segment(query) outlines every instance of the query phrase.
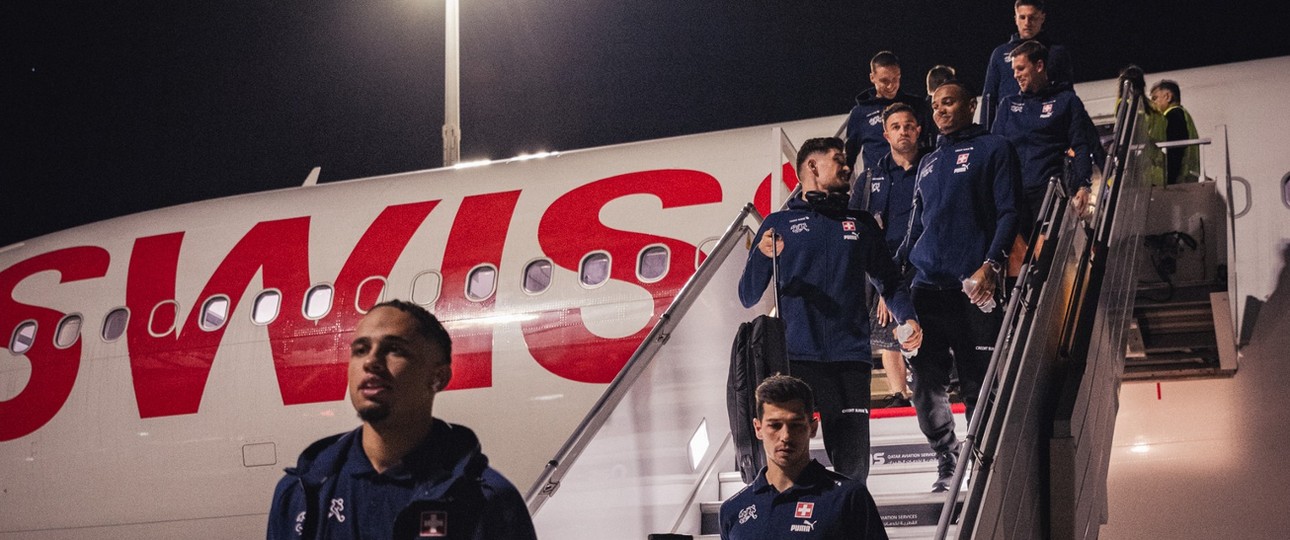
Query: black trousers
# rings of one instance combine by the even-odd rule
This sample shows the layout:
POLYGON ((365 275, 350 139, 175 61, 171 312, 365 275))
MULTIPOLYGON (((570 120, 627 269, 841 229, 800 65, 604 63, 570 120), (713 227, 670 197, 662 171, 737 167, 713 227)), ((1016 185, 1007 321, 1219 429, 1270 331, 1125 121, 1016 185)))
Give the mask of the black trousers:
POLYGON ((836 472, 843 474, 854 480, 866 483, 870 464, 870 401, 872 365, 861 361, 841 361, 827 362, 805 361, 789 361, 792 375, 804 381, 812 388, 820 418, 826 452, 836 472))
POLYGON ((954 421, 947 392, 952 368, 956 369, 969 420, 973 412, 1003 319, 1003 306, 998 306, 990 313, 983 313, 961 290, 914 287, 912 291, 912 300, 923 330, 923 340, 917 355, 908 360, 916 382, 912 399, 920 428, 934 451, 941 452, 957 447, 954 421))

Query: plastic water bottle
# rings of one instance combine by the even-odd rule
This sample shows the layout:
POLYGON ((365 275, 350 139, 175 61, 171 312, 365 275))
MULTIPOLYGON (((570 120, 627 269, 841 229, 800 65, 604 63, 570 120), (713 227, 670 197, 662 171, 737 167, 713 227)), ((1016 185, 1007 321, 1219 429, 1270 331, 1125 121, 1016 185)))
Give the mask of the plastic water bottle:
MULTIPOLYGON (((899 342, 903 342, 909 338, 913 334, 914 330, 907 322, 898 326, 896 330, 896 336, 899 342)), ((918 349, 906 350, 902 348, 900 352, 907 359, 917 355, 918 353, 918 349)))
MULTIPOLYGON (((971 277, 969 277, 962 280, 963 288, 963 292, 970 297, 971 297, 976 290, 978 286, 977 280, 971 277)), ((983 303, 977 305, 984 313, 991 313, 997 304, 992 296, 983 303)))

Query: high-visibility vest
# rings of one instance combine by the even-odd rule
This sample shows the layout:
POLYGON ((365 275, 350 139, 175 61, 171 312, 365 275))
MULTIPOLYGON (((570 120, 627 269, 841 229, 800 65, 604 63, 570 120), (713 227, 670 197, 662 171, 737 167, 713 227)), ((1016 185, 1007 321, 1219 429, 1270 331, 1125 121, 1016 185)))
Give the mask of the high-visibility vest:
MULTIPOLYGON (((1184 148, 1171 149, 1170 152, 1179 151, 1184 152, 1180 171, 1177 182, 1181 183, 1198 181, 1201 175, 1200 166, 1200 150, 1198 145, 1192 145, 1184 148)), ((1165 110, 1163 115, 1167 116, 1169 112, 1176 108, 1182 110, 1185 120, 1189 139, 1198 139, 1198 134, 1192 118, 1185 108, 1175 103, 1165 110)))

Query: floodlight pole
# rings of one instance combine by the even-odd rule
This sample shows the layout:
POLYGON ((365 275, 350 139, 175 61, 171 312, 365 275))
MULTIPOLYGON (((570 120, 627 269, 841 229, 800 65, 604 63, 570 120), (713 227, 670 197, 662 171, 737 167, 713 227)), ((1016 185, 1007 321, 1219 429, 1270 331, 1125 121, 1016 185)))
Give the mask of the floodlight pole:
POLYGON ((460 101, 459 97, 460 77, 459 54, 460 49, 459 36, 459 0, 445 0, 445 119, 443 129, 443 166, 448 167, 456 165, 460 160, 460 101))

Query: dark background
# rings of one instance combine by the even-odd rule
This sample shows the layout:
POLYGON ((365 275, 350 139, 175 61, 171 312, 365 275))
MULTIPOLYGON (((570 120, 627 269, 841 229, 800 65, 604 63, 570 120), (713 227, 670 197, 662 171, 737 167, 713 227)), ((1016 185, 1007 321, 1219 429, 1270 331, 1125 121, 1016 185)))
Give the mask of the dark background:
MULTIPOLYGON (((0 246, 76 225, 178 203, 299 185, 313 166, 322 166, 321 182, 438 167, 441 163, 443 108, 443 2, 436 0, 340 1, 218 1, 41 2, 18 0, 0 6, 4 143, 0 161, 0 246)), ((581 148, 843 113, 867 86, 867 61, 877 50, 892 49, 902 59, 905 91, 923 93, 922 75, 935 63, 951 64, 976 87, 983 81, 987 54, 1015 31, 1009 1, 806 2, 802 1, 462 0, 462 160, 507 158, 525 152, 581 148)), ((1283 29, 1290 7, 1260 8, 1232 2, 1066 2, 1049 2, 1047 29, 1072 50, 1077 81, 1112 78, 1127 62, 1153 72, 1290 54, 1290 40, 1283 29)))

